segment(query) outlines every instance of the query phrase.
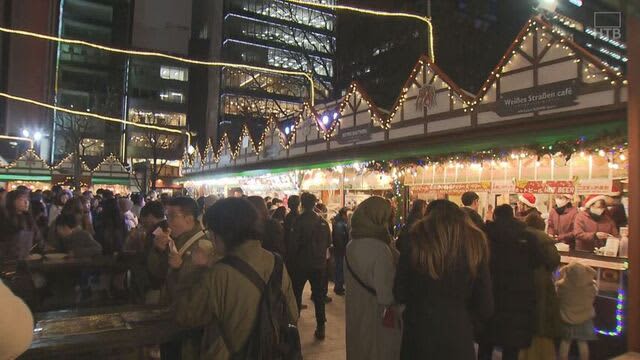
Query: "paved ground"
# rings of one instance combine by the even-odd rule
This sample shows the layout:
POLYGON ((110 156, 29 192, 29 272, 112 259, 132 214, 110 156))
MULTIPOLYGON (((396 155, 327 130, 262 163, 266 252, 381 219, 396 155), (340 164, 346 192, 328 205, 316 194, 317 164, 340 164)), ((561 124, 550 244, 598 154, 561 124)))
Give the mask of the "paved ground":
POLYGON ((314 337, 314 333, 316 324, 313 304, 310 298, 310 287, 306 286, 303 298, 303 303, 309 307, 302 311, 299 323, 304 360, 346 360, 345 330, 345 306, 344 297, 336 296, 331 290, 334 284, 330 284, 329 289, 329 296, 333 298, 333 302, 326 305, 326 314, 327 318, 326 331, 326 338, 323 342, 317 341, 314 337))

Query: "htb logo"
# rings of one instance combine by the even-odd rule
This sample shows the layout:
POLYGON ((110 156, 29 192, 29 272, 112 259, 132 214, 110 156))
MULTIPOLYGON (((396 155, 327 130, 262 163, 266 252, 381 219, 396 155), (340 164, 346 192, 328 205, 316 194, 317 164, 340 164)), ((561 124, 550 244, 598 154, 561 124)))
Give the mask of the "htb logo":
POLYGON ((622 19, 621 12, 594 12, 594 27, 596 31, 593 37, 601 36, 606 37, 617 40, 621 40, 622 19))

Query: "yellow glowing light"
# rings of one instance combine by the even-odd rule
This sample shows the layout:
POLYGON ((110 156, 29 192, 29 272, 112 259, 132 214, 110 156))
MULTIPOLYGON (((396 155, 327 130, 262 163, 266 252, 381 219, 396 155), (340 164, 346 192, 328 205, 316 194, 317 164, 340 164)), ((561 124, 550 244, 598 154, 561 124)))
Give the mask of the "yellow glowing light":
POLYGON ((310 88, 310 101, 313 106, 315 102, 315 84, 313 78, 310 74, 304 72, 275 69, 235 63, 207 61, 195 60, 171 55, 157 52, 129 50, 110 47, 80 40, 68 39, 37 33, 22 30, 18 30, 0 27, 0 32, 31 37, 54 42, 82 45, 93 48, 110 52, 131 55, 165 58, 180 62, 198 65, 217 67, 229 67, 264 72, 295 76, 303 76, 309 80, 310 88))
POLYGON ((33 148, 33 140, 29 138, 23 137, 12 136, 4 135, 0 135, 0 139, 13 140, 24 141, 29 142, 30 146, 30 148, 33 148))
POLYGON ((291 3, 313 7, 326 8, 326 9, 350 11, 365 14, 377 16, 396 17, 400 17, 409 18, 421 21, 427 24, 428 30, 429 54, 432 60, 435 64, 435 57, 433 37, 433 26, 431 20, 431 18, 414 14, 398 12, 390 12, 374 10, 342 5, 335 5, 323 4, 301 0, 285 0, 291 3))
POLYGON ((88 112, 78 111, 44 103, 34 100, 16 96, 1 92, 0 91, 0 96, 13 100, 23 102, 57 111, 83 116, 91 117, 100 120, 119 123, 129 125, 136 127, 168 132, 185 135, 187 136, 187 146, 191 145, 191 134, 187 131, 184 132, 180 130, 158 126, 133 122, 111 117, 88 112))

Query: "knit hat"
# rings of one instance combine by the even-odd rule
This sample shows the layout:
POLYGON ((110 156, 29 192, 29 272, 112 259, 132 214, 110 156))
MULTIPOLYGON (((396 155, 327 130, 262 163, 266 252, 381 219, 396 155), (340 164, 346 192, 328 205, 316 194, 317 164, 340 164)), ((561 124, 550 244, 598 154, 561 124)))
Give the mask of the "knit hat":
POLYGON ((586 197, 583 203, 583 205, 585 208, 589 208, 590 207, 596 202, 602 200, 602 201, 606 201, 606 197, 603 195, 590 195, 586 197))
POLYGON ((519 194, 518 197, 519 201, 533 208, 536 208, 536 196, 530 193, 525 193, 523 194, 519 194))
POLYGON ((556 194, 556 196, 557 198, 562 197, 566 198, 570 200, 574 199, 573 198, 573 195, 569 194, 556 194))

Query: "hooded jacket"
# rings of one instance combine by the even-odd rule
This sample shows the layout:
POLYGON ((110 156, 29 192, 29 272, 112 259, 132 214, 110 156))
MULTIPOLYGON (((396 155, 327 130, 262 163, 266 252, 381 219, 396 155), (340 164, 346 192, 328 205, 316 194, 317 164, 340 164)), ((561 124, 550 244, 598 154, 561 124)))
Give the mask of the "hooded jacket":
POLYGON ((569 324, 580 324, 595 317, 595 311, 593 305, 597 291, 594 279, 596 273, 594 269, 588 266, 575 262, 564 267, 560 270, 562 278, 556 282, 557 291, 560 307, 560 315, 563 321, 569 324))

